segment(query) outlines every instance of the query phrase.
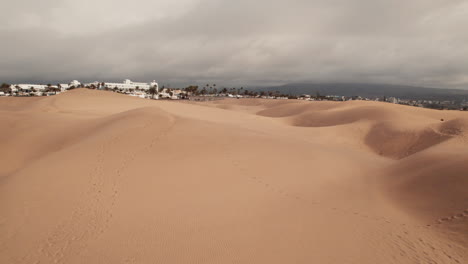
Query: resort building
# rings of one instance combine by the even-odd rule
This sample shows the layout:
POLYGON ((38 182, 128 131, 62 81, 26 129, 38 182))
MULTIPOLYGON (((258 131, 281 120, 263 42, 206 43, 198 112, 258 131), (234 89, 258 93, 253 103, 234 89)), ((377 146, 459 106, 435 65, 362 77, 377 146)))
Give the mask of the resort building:
POLYGON ((154 79, 151 83, 133 82, 131 80, 127 79, 120 83, 106 83, 105 81, 104 85, 105 87, 111 89, 115 88, 122 89, 127 91, 130 90, 134 90, 138 89, 143 90, 147 90, 152 87, 156 87, 158 90, 158 84, 154 79))
POLYGON ((14 84, 10 86, 13 91, 22 90, 33 90, 33 89, 37 91, 41 91, 47 88, 47 86, 46 85, 34 84, 14 84))
POLYGON ((68 84, 50 85, 51 86, 39 84, 13 84, 10 86, 12 90, 12 91, 16 91, 20 90, 23 91, 27 90, 29 91, 33 90, 38 91, 42 91, 46 89, 47 88, 58 88, 62 90, 60 91, 64 91, 68 89, 73 86, 73 87, 77 87, 81 85, 81 83, 76 80, 74 80, 68 84))
POLYGON ((75 80, 74 80, 70 82, 69 87, 71 87, 72 86, 76 88, 77 87, 81 85, 81 83, 79 81, 75 80))

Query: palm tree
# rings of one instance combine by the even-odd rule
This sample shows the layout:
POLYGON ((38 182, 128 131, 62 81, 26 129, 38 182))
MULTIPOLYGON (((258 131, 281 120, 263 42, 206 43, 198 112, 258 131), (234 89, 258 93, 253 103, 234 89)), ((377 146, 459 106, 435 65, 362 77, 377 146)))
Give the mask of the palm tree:
POLYGON ((11 85, 6 83, 2 83, 1 88, 0 86, 0 91, 7 93, 11 93, 11 85))
POLYGON ((154 95, 158 92, 156 86, 152 86, 154 87, 150 87, 148 90, 148 93, 151 94, 152 98, 153 99, 154 99, 154 95))
POLYGON ((185 90, 187 93, 194 94, 198 91, 198 86, 191 86, 193 85, 190 86, 185 88, 185 90))
POLYGON ((2 92, 11 94, 12 92, 12 90, 10 86, 7 86, 0 88, 1 93, 2 92))
POLYGON ((11 85, 7 83, 2 83, 0 87, 1 89, 10 87, 11 85))

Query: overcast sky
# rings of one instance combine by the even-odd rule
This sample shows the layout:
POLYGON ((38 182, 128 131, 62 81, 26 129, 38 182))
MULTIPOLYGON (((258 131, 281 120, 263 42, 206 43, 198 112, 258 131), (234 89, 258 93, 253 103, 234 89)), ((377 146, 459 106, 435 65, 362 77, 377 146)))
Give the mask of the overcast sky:
POLYGON ((13 83, 33 81, 40 82, 70 81, 76 79, 83 81, 120 81, 127 78, 137 81, 149 81, 154 79, 165 84, 213 83, 229 85, 266 85, 308 81, 317 82, 364 82, 417 85, 453 88, 468 88, 468 1, 453 0, 196 0, 2 0, 3 14, 0 18, 0 80, 13 83))

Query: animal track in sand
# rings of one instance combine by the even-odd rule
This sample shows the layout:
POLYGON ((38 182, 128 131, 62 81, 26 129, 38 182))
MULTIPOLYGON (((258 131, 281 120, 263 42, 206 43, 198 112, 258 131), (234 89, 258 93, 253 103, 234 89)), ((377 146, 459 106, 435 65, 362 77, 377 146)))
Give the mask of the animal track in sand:
MULTIPOLYGON (((344 209, 336 207, 332 207, 324 206, 318 201, 314 200, 307 200, 299 195, 290 194, 285 190, 281 188, 276 187, 270 183, 269 183, 264 180, 259 176, 250 176, 247 178, 262 186, 283 196, 290 197, 296 200, 307 202, 310 205, 322 207, 323 210, 330 210, 336 212, 340 212, 348 215, 376 221, 387 224, 397 224, 401 226, 410 226, 405 223, 394 223, 384 217, 380 216, 374 216, 360 212, 356 211, 351 211, 344 209)), ((428 226, 419 225, 415 225, 411 227, 428 229, 428 226)), ((232 162, 237 167, 240 162, 232 162)), ((247 171, 244 169, 240 169, 241 172, 247 171)))
POLYGON ((51 263, 61 263, 66 255, 67 250, 71 247, 83 242, 92 235, 97 227, 97 223, 100 216, 99 207, 102 201, 102 188, 105 182, 102 176, 103 168, 103 162, 106 142, 99 147, 100 149, 95 159, 95 167, 90 171, 89 184, 89 189, 84 192, 82 201, 87 201, 91 199, 92 203, 86 202, 79 205, 73 210, 70 216, 58 224, 40 245, 36 252, 32 251, 23 257, 24 261, 29 262, 28 259, 38 259, 33 255, 37 253, 41 256, 46 258, 51 263), (86 224, 84 231, 79 224, 86 224))
MULTIPOLYGON (((306 199, 299 195, 290 193, 287 190, 270 183, 260 176, 256 175, 251 177, 247 175, 248 169, 242 166, 243 163, 236 161, 234 156, 231 155, 232 165, 237 168, 241 175, 248 176, 245 178, 270 191, 276 192, 280 195, 299 202, 304 202, 311 206, 319 207, 322 210, 328 210, 335 214, 343 214, 349 217, 358 217, 368 221, 374 221, 388 226, 392 232, 396 237, 394 244, 396 246, 403 256, 408 256, 410 252, 419 256, 422 263, 440 263, 438 262, 434 262, 431 256, 428 252, 432 252, 432 254, 436 254, 442 263, 461 263, 459 258, 447 253, 444 247, 450 247, 450 245, 434 245, 427 240, 420 237, 411 230, 418 229, 428 229, 432 227, 429 225, 411 225, 407 223, 399 223, 391 220, 383 216, 373 215, 357 211, 352 211, 337 207, 331 207, 327 205, 323 205, 320 201, 306 199)), ((468 216, 468 209, 464 211, 464 215, 468 216)))
MULTIPOLYGON (((123 173, 130 163, 136 159, 137 155, 148 150, 152 147, 165 135, 170 131, 175 124, 173 119, 171 125, 160 133, 153 137, 151 141, 142 148, 135 151, 124 154, 119 166, 115 170, 115 174, 104 174, 105 170, 109 171, 112 168, 106 168, 106 154, 110 152, 110 148, 124 136, 117 135, 106 141, 98 147, 99 151, 95 159, 94 166, 90 171, 89 181, 87 190, 83 192, 83 202, 74 209, 68 218, 59 223, 41 244, 36 251, 31 251, 20 260, 31 263, 38 258, 35 254, 39 254, 39 258, 44 258, 48 260, 48 263, 64 263, 68 252, 73 248, 77 252, 82 252, 87 245, 88 241, 94 239, 103 234, 109 226, 113 216, 113 212, 119 192, 119 184, 123 176, 123 173)), ((144 124, 143 129, 147 129, 153 122, 144 124)))
MULTIPOLYGON (((309 201, 298 195, 290 195, 287 191, 280 189, 274 190, 273 185, 269 184, 265 184, 265 182, 261 177, 255 176, 248 178, 260 184, 260 186, 267 186, 267 188, 277 192, 282 195, 292 197, 295 201, 305 202, 309 205, 319 207, 323 210, 329 210, 335 213, 345 214, 349 217, 358 217, 366 220, 367 221, 375 221, 389 226, 390 230, 397 236, 397 240, 394 242, 402 254, 409 255, 408 251, 418 254, 424 261, 421 263, 432 263, 430 255, 427 251, 430 251, 442 258, 443 255, 448 259, 456 263, 461 263, 459 259, 447 253, 443 245, 439 245, 435 246, 428 241, 420 237, 411 230, 414 229, 427 229, 427 226, 411 225, 404 223, 400 223, 392 221, 382 216, 375 216, 356 211, 352 211, 336 207, 325 207, 318 201, 309 201), (417 240, 421 246, 417 248, 415 240, 417 240)), ((445 246, 450 247, 450 244, 445 246)))
POLYGON ((468 220, 468 209, 465 209, 464 211, 452 214, 451 215, 440 218, 432 224, 436 226, 441 225, 446 223, 450 223, 459 220, 463 221, 464 220, 468 220))

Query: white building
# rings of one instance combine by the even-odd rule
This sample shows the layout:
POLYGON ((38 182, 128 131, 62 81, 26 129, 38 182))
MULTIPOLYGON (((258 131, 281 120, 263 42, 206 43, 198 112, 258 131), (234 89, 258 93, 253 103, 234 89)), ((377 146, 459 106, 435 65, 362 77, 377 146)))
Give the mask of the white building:
POLYGON ((388 100, 388 102, 395 104, 398 104, 399 103, 399 99, 394 97, 390 97, 388 100))
POLYGON ((75 80, 74 80, 70 82, 69 87, 74 86, 75 88, 81 85, 81 83, 79 81, 75 80))
POLYGON ((101 85, 101 82, 95 81, 96 82, 89 83, 85 83, 84 85, 85 87, 89 87, 93 86, 97 87, 101 85))
MULTIPOLYGON (((36 91, 42 91, 49 87, 47 86, 48 85, 36 84, 12 84, 11 87, 12 91, 17 92, 19 87, 19 90, 27 90, 29 91, 33 89, 36 91)), ((75 80, 74 80, 68 84, 60 84, 61 91, 64 91, 70 88, 71 86, 78 87, 81 83, 75 80)), ((50 87, 53 88, 60 88, 56 85, 51 85, 50 87)))
POLYGON ((69 89, 70 87, 70 85, 68 84, 60 84, 60 87, 58 88, 60 88, 62 92, 69 89))
POLYGON ((137 88, 141 90, 147 90, 152 87, 156 87, 156 89, 159 89, 158 84, 154 79, 151 83, 133 82, 127 78, 124 82, 120 83, 109 83, 105 82, 104 84, 107 88, 111 89, 115 88, 122 89, 127 91, 131 89, 135 90, 137 88))
POLYGON ((40 91, 44 90, 47 86, 46 85, 32 84, 12 84, 11 87, 12 91, 23 90, 33 90, 40 91))

